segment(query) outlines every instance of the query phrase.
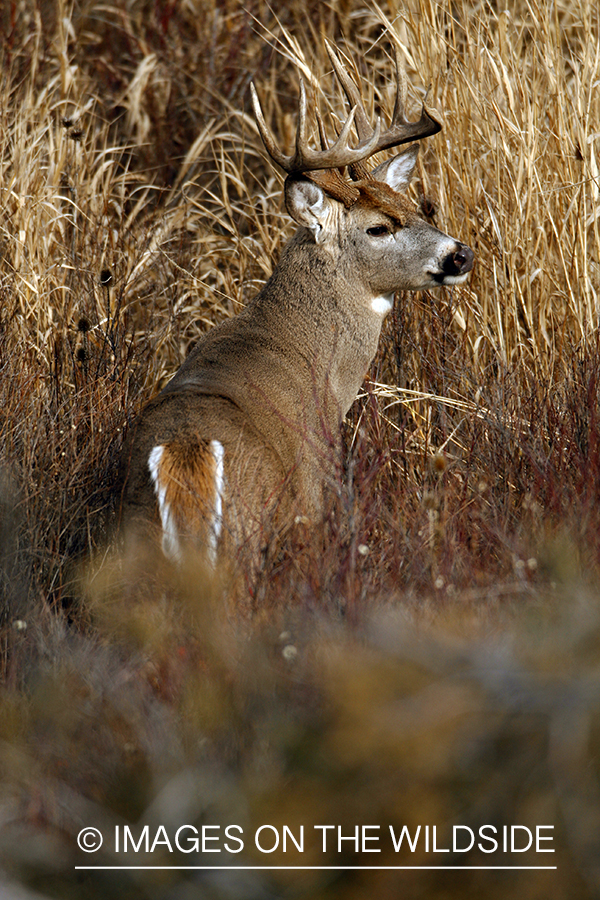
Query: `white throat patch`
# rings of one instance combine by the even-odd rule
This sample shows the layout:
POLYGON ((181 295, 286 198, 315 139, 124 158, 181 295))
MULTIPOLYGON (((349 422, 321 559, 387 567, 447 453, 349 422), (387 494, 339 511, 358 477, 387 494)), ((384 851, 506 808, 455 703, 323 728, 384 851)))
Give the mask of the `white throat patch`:
POLYGON ((394 294, 388 294, 375 297, 371 303, 371 307, 374 312, 382 317, 389 313, 393 306, 393 302, 394 294))

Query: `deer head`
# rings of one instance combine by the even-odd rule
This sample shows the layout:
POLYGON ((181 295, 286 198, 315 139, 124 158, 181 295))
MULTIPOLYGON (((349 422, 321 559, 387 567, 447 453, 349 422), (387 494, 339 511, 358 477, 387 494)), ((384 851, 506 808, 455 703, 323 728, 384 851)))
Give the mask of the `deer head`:
MULTIPOLYGON (((294 152, 286 156, 278 147, 265 121, 256 89, 251 85, 253 107, 261 136, 270 156, 287 174, 285 185, 286 206, 292 218, 312 233, 314 241, 332 246, 344 234, 351 234, 356 276, 364 276, 380 295, 386 296, 398 289, 418 289, 459 283, 465 280, 473 265, 474 253, 465 245, 447 238, 423 220, 402 192, 408 187, 418 157, 418 143, 370 171, 364 163, 376 153, 436 134, 442 127, 437 115, 423 104, 418 122, 408 122, 405 112, 407 89, 406 77, 395 47, 396 95, 391 124, 384 131, 378 118, 374 129, 369 123, 359 90, 331 45, 327 43, 327 50, 336 75, 351 106, 351 110, 335 143, 328 148, 321 117, 317 114, 321 149, 310 148, 308 140, 307 101, 304 81, 300 81, 299 112, 294 152), (354 124, 360 140, 355 147, 350 147, 350 135, 354 124), (343 169, 348 168, 349 180, 343 177, 343 169)), ((380 305, 388 309, 387 301, 380 305)))

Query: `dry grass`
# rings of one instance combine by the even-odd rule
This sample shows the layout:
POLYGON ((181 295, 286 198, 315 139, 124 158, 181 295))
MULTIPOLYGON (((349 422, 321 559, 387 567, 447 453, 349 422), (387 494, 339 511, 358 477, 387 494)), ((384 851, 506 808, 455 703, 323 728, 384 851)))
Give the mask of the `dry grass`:
MULTIPOLYGON (((0 630, 3 685, 0 691, 0 845, 11 880, 53 897, 344 897, 600 897, 598 669, 600 536, 599 330, 600 250, 600 32, 596 2, 515 0, 505 11, 493 3, 288 3, 275 13, 263 2, 140 0, 116 3, 10 0, 0 9, 0 455, 0 630), (344 475, 326 524, 267 554, 254 584, 241 590, 250 621, 229 616, 227 588, 193 569, 179 574, 119 560, 83 578, 82 560, 103 558, 112 519, 111 490, 123 432, 143 402, 159 389, 207 327, 240 309, 267 277, 290 228, 280 197, 281 177, 268 166, 249 111, 248 81, 254 79, 275 132, 290 143, 294 127, 297 54, 319 77, 329 72, 322 34, 355 60, 371 106, 390 112, 391 68, 383 29, 391 24, 401 45, 415 109, 423 96, 444 112, 445 130, 422 150, 414 196, 432 207, 438 226, 473 246, 478 262, 470 283, 450 293, 399 297, 365 388, 345 427, 344 475), (73 876, 82 859, 73 839, 82 826, 235 822, 249 832, 258 825, 373 824, 409 825, 554 824, 557 872, 362 872, 249 873, 220 878, 184 872, 73 876)), ((311 83, 324 108, 339 116, 342 103, 326 77, 311 83)), ((227 863, 284 864, 283 855, 262 856, 251 848, 227 863)), ((214 856, 162 856, 162 864, 214 864, 214 856)), ((399 860, 388 847, 376 864, 423 863, 423 856, 399 860)), ((348 851, 325 858, 330 865, 357 862, 348 851)), ((299 860, 306 866, 324 861, 314 848, 299 860)), ((450 855, 450 863, 487 863, 486 859, 450 855)), ((525 853, 499 862, 540 863, 525 853)))

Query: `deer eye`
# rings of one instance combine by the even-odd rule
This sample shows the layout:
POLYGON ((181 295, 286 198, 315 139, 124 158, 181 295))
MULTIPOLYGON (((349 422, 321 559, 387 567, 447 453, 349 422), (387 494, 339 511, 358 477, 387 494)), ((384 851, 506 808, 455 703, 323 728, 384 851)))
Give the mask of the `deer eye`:
POLYGON ((367 229, 367 234, 371 236, 382 236, 390 233, 390 230, 388 226, 383 224, 371 227, 367 229))

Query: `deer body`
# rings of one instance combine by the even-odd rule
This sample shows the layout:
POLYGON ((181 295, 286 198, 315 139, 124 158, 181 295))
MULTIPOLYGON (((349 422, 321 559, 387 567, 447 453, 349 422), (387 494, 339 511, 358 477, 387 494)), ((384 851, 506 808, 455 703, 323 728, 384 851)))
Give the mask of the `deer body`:
POLYGON ((377 349, 383 319, 392 306, 394 293, 402 289, 421 289, 462 282, 472 267, 473 254, 465 245, 445 235, 420 218, 403 193, 416 162, 418 149, 415 145, 369 173, 356 163, 351 198, 345 196, 346 186, 323 184, 322 176, 293 170, 286 182, 286 208, 299 226, 265 287, 239 315, 215 327, 199 341, 168 385, 145 409, 132 430, 123 457, 124 480, 123 507, 126 528, 158 535, 167 556, 179 560, 187 545, 203 548, 214 563, 221 548, 227 553, 259 544, 265 523, 283 531, 298 514, 315 521, 322 513, 326 487, 336 479, 341 422, 354 400, 377 349))

